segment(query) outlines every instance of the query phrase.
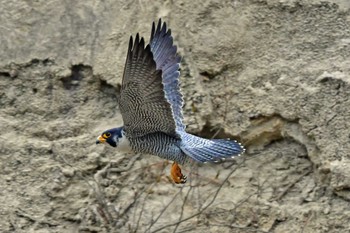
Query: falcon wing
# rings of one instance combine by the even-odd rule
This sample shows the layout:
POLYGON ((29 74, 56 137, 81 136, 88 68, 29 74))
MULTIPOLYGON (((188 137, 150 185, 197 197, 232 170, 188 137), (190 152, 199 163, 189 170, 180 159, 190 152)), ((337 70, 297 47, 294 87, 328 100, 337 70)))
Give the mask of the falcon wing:
POLYGON ((179 137, 176 131, 176 126, 170 104, 165 97, 164 88, 162 81, 162 70, 156 70, 156 66, 150 46, 148 45, 144 48, 144 38, 139 39, 139 35, 137 34, 134 43, 132 36, 130 39, 122 83, 119 104, 124 123, 124 129, 128 137, 137 137, 156 132, 162 132, 175 137, 179 137))
POLYGON ((185 126, 183 123, 183 115, 182 111, 183 103, 183 99, 182 95, 180 91, 179 80, 180 73, 179 70, 181 58, 177 53, 177 47, 173 43, 173 39, 171 35, 171 29, 167 30, 167 27, 165 21, 162 25, 160 18, 158 22, 157 29, 154 22, 152 26, 152 31, 150 39, 150 44, 154 59, 156 63, 156 68, 162 71, 162 80, 164 87, 165 96, 171 106, 174 115, 176 126, 177 133, 185 130, 185 126))

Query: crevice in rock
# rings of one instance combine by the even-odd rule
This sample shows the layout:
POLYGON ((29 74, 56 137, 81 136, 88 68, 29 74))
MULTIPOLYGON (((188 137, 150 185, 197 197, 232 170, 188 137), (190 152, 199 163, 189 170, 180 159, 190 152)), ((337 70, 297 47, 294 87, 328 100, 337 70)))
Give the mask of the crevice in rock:
POLYGON ((306 155, 297 155, 305 157, 312 163, 311 173, 317 173, 314 177, 315 182, 323 185, 329 182, 329 178, 330 174, 322 172, 325 165, 320 156, 320 152, 313 138, 309 137, 303 130, 302 127, 297 119, 286 119, 278 114, 269 116, 260 116, 253 119, 250 127, 246 131, 241 133, 242 143, 247 149, 249 154, 250 153, 257 150, 261 150, 275 141, 282 140, 293 141, 305 147, 306 155))
POLYGON ((225 132, 224 127, 215 127, 211 125, 210 121, 207 121, 198 135, 205 138, 226 138, 238 140, 250 151, 260 150, 274 142, 281 140, 292 140, 306 147, 307 155, 311 162, 318 168, 322 163, 319 157, 319 150, 313 139, 308 136, 303 132, 302 127, 299 123, 298 119, 287 119, 278 114, 275 114, 270 116, 262 116, 262 115, 251 118, 251 126, 239 135, 235 135, 225 132))
POLYGON ((255 147, 263 147, 269 144, 273 141, 280 140, 278 139, 283 139, 282 130, 284 126, 285 120, 278 116, 272 115, 274 116, 257 116, 251 119, 251 125, 249 129, 242 133, 243 143, 246 147, 252 146, 255 147))
POLYGON ((0 76, 7 77, 11 77, 10 73, 5 71, 0 71, 0 76))
POLYGON ((204 138, 208 138, 227 139, 237 139, 239 138, 229 133, 225 132, 224 128, 220 126, 215 126, 211 125, 210 121, 206 121, 206 122, 201 131, 196 134, 196 135, 204 138))
POLYGON ((205 77, 210 80, 215 78, 217 76, 221 74, 229 69, 229 66, 227 65, 225 65, 221 67, 220 70, 214 71, 216 70, 206 70, 202 71, 199 73, 200 75, 205 77))
POLYGON ((73 65, 71 68, 71 75, 61 78, 61 80, 65 89, 69 90, 76 89, 80 84, 80 83, 86 76, 91 75, 92 75, 93 71, 91 66, 86 65, 82 64, 77 64, 79 65, 73 65))
POLYGON ((55 65, 55 61, 49 58, 44 59, 40 59, 34 58, 35 59, 31 59, 29 62, 21 63, 10 63, 4 66, 0 67, 0 76, 7 77, 16 78, 19 74, 21 71, 25 71, 29 68, 35 68, 39 66, 43 67, 55 65))
POLYGON ((120 91, 120 85, 119 85, 116 87, 108 83, 106 83, 108 82, 104 80, 100 78, 99 77, 100 83, 100 88, 101 92, 102 92, 108 95, 119 95, 120 91))
POLYGON ((328 76, 329 75, 319 78, 318 82, 323 85, 326 86, 331 89, 338 90, 342 88, 344 88, 349 85, 349 82, 346 81, 345 78, 340 75, 339 74, 339 77, 328 76))
POLYGON ((43 66, 50 66, 54 64, 55 64, 54 60, 53 60, 49 58, 42 59, 34 58, 32 59, 28 62, 23 64, 18 64, 19 67, 24 68, 28 68, 30 67, 42 65, 43 66))

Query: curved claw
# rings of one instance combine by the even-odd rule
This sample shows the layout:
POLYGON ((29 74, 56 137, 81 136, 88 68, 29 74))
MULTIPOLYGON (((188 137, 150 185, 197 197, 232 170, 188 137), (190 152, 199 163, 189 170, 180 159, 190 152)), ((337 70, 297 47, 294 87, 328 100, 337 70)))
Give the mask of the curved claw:
POLYGON ((182 184, 186 183, 187 179, 187 177, 186 176, 182 174, 181 169, 178 163, 174 162, 172 165, 170 172, 171 177, 173 181, 177 184, 182 184))

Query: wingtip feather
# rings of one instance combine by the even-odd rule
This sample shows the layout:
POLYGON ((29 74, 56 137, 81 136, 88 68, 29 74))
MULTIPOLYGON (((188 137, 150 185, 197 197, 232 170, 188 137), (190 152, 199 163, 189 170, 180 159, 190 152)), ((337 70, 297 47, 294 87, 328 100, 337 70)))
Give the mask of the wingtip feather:
POLYGON ((152 25, 152 29, 150 38, 150 42, 153 40, 155 32, 155 22, 153 22, 152 25))
POLYGON ((161 22, 161 18, 158 20, 157 31, 160 31, 162 20, 161 22))
POLYGON ((131 51, 133 47, 133 36, 130 36, 129 43, 129 45, 128 50, 131 51))

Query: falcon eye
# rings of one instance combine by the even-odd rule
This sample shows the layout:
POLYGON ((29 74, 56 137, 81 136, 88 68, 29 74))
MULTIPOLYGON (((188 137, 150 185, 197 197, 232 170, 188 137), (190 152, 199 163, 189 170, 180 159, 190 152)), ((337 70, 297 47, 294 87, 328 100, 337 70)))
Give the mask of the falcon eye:
POLYGON ((109 138, 111 135, 111 133, 107 132, 108 133, 104 133, 102 136, 105 138, 109 138))

